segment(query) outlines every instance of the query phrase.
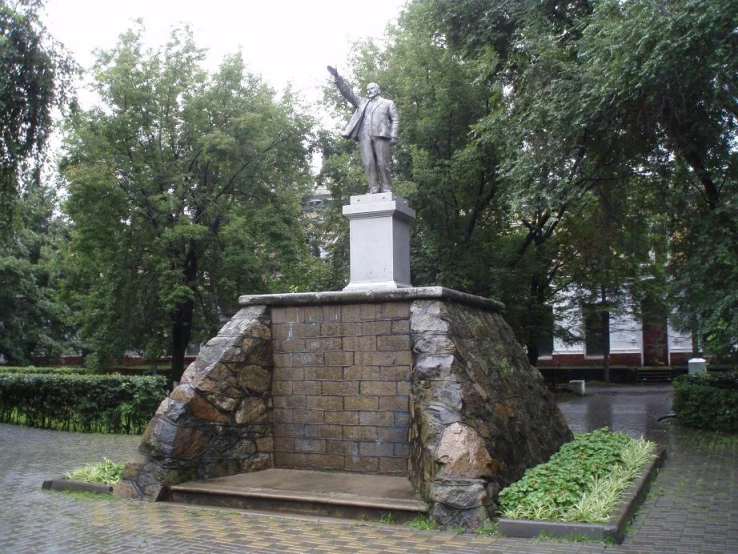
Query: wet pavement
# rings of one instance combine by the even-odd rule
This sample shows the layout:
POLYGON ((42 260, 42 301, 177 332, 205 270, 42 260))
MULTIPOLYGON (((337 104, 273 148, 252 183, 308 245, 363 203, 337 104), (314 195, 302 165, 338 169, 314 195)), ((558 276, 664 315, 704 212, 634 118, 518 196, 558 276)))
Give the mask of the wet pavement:
POLYGON ((40 490, 43 480, 105 457, 118 461, 126 460, 138 445, 140 437, 65 433, 0 424, 0 547, 1 553, 190 553, 271 553, 282 552, 305 553, 341 552, 364 553, 453 553, 669 553, 738 554, 738 496, 736 478, 738 467, 738 437, 681 429, 672 419, 657 421, 670 412, 670 386, 637 386, 633 387, 589 387, 587 397, 560 400, 560 406, 575 433, 607 426, 635 437, 645 436, 666 446, 669 457, 622 545, 500 538, 495 536, 417 530, 406 526, 279 515, 166 504, 150 504, 92 496, 81 496, 40 490))

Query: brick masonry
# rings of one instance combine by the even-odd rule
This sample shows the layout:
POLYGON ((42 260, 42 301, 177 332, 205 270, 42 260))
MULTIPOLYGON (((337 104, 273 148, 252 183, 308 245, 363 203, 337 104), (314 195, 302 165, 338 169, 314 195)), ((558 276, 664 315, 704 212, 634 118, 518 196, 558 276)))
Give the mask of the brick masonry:
POLYGON ((273 406, 274 466, 280 468, 314 469, 397 475, 408 475, 409 437, 410 422, 409 403, 411 359, 410 336, 410 302, 382 302, 359 304, 332 304, 312 306, 273 306, 271 315, 274 353, 273 406))

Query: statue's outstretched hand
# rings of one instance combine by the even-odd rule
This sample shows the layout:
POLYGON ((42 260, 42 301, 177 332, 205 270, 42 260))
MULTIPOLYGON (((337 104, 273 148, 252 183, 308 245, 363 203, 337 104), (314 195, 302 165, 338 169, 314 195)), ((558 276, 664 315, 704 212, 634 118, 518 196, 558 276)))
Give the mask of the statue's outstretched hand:
POLYGON ((327 66, 327 69, 331 75, 335 78, 338 77, 338 73, 336 69, 335 68, 331 66, 327 66))

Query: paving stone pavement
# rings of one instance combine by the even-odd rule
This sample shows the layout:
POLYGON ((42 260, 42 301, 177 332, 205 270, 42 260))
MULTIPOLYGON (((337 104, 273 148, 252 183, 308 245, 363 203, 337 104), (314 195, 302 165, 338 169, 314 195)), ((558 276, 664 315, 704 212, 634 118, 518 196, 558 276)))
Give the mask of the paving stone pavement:
POLYGON ((589 396, 559 402, 575 433, 605 426, 637 436, 644 435, 666 446, 669 457, 622 545, 517 539, 412 529, 406 526, 350 522, 319 518, 282 516, 232 510, 132 502, 92 496, 84 497, 40 490, 42 481, 103 457, 125 461, 136 448, 140 437, 66 433, 0 424, 0 552, 5 553, 236 553, 327 553, 331 552, 372 553, 617 553, 738 554, 738 494, 736 490, 736 471, 738 467, 738 438, 681 429, 671 419, 657 424, 657 418, 670 412, 670 386, 589 388, 589 396))

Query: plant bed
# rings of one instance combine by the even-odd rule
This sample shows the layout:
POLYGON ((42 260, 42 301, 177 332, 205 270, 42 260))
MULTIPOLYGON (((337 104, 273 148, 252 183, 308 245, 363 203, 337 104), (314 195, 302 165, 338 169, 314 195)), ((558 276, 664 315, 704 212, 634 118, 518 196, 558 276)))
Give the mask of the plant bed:
POLYGON ((540 535, 566 539, 572 537, 619 543, 624 539, 625 529, 643 500, 652 481, 665 459, 665 450, 656 451, 656 446, 645 441, 636 441, 620 433, 611 433, 606 428, 577 436, 574 441, 565 445, 546 463, 529 469, 520 481, 514 483, 500 493, 499 502, 502 515, 497 524, 501 535, 530 538, 540 535))
POLYGON ((662 448, 644 473, 633 483, 631 488, 625 496, 617 513, 607 522, 602 524, 532 520, 500 518, 497 523, 499 533, 505 536, 523 538, 532 538, 542 535, 546 535, 556 538, 585 537, 594 541, 611 542, 618 544, 623 542, 627 526, 644 500, 652 482, 666 459, 666 451, 662 448))
POLYGON ((123 469, 123 464, 117 464, 106 458, 102 462, 89 464, 67 473, 63 476, 43 481, 42 490, 68 491, 104 494, 111 494, 114 486, 120 479, 123 469))

